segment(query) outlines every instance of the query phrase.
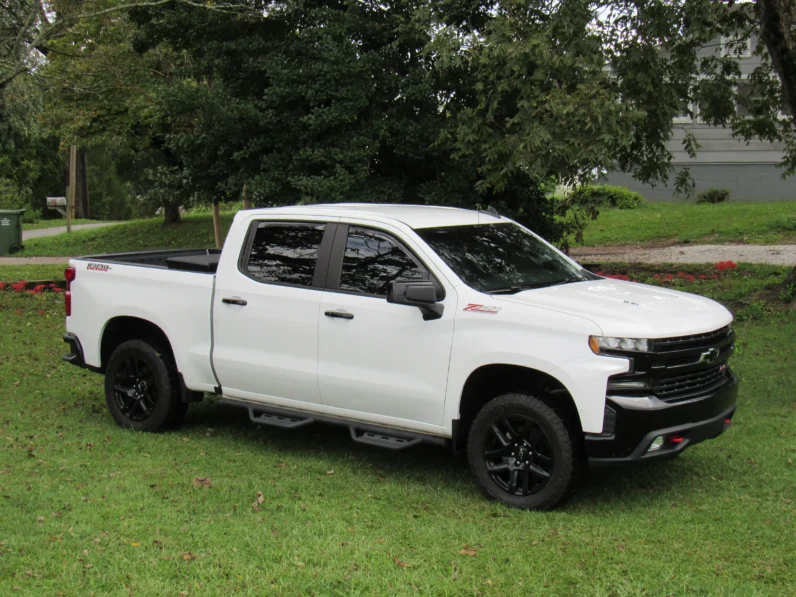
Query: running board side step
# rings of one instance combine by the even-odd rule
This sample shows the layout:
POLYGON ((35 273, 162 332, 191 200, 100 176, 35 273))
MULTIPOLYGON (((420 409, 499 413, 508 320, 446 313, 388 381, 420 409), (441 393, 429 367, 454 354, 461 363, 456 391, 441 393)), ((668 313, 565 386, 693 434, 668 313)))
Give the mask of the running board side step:
POLYGON ((418 444, 422 442, 423 438, 417 435, 407 434, 396 435, 393 430, 381 432, 374 431, 373 428, 365 429, 352 425, 349 428, 353 441, 364 444, 376 446, 393 450, 401 450, 418 444))
POLYGON ((363 423, 330 416, 312 414, 268 405, 253 404, 247 401, 223 398, 219 402, 223 404, 247 409, 251 422, 286 429, 295 429, 316 422, 345 426, 349 428, 352 438, 355 442, 395 450, 405 449, 422 443, 426 443, 444 446, 448 445, 450 439, 410 431, 363 423))

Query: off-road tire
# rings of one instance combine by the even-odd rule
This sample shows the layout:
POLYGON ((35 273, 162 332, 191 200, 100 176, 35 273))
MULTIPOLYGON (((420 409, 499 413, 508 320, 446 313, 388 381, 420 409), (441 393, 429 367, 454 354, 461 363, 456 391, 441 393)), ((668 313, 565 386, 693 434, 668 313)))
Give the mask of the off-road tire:
POLYGON ((579 440, 567 426, 563 417, 544 402, 530 395, 511 393, 497 397, 485 404, 475 418, 468 434, 467 452, 469 464, 477 483, 486 496, 509 506, 523 509, 542 510, 552 509, 564 502, 575 488, 580 472, 578 452, 579 440), (545 448, 552 462, 550 476, 541 489, 526 496, 516 495, 499 485, 487 468, 487 460, 485 454, 495 437, 492 425, 511 418, 518 417, 541 430, 546 437, 545 448))
POLYGON ((113 352, 107 363, 105 374, 105 391, 107 404, 112 415, 120 426, 141 431, 158 432, 174 427, 181 422, 188 405, 182 401, 176 367, 170 355, 161 349, 141 340, 129 340, 119 345, 113 352), (117 396, 116 388, 120 382, 129 378, 123 368, 130 361, 141 363, 154 388, 150 393, 154 403, 150 413, 143 418, 144 413, 139 407, 126 413, 120 403, 125 401, 117 396))

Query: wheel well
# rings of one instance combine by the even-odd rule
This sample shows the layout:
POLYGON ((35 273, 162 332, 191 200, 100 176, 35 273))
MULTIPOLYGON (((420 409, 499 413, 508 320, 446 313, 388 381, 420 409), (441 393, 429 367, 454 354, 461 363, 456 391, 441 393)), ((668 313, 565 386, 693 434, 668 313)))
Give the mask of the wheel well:
POLYGON ((462 394, 459 411, 459 420, 456 426, 453 440, 455 452, 461 451, 465 446, 470 427, 477 414, 486 403, 500 395, 513 392, 530 393, 561 414, 568 427, 581 435, 582 431, 580 419, 572 396, 560 381, 548 374, 534 369, 513 365, 493 364, 477 368, 467 379, 462 394))
POLYGON ((153 346, 167 353, 173 363, 175 362, 173 350, 166 334, 156 325, 149 321, 135 317, 124 316, 113 318, 107 323, 102 337, 100 350, 101 368, 104 370, 113 351, 124 342, 135 339, 144 341, 153 346))

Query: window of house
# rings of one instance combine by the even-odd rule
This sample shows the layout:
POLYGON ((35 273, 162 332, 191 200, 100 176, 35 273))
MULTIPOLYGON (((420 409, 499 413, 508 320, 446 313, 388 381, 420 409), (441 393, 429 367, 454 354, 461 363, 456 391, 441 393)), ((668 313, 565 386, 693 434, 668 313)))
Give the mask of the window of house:
POLYGON ((673 122, 683 124, 692 122, 696 119, 691 116, 688 108, 691 108, 691 110, 695 115, 695 106, 689 105, 688 107, 684 106, 680 112, 674 116, 673 122))
POLYGON ((340 290, 360 293, 368 295, 386 296, 391 281, 415 281, 428 280, 428 275, 425 269, 395 241, 385 234, 362 228, 350 227, 344 255, 340 283, 340 290))
POLYGON ((723 35, 721 39, 722 45, 721 45, 724 55, 740 57, 752 57, 753 47, 751 36, 741 40, 734 37, 725 37, 723 35))
POLYGON ((754 87, 752 83, 748 81, 740 81, 736 87, 736 111, 738 116, 745 117, 753 116, 753 106, 757 98, 754 93, 754 87))
POLYGON ((251 244, 251 248, 243 270, 253 278, 261 282, 305 286, 312 286, 321 243, 325 229, 325 224, 305 223, 283 223, 263 222, 258 225, 251 244))

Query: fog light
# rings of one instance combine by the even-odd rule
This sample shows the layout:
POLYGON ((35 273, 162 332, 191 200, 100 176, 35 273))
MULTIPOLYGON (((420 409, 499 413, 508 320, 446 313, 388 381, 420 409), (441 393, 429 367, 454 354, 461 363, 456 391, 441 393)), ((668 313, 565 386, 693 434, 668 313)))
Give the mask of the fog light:
POLYGON ((647 451, 648 452, 653 452, 659 450, 663 446, 664 442, 664 436, 657 436, 652 442, 647 451))

